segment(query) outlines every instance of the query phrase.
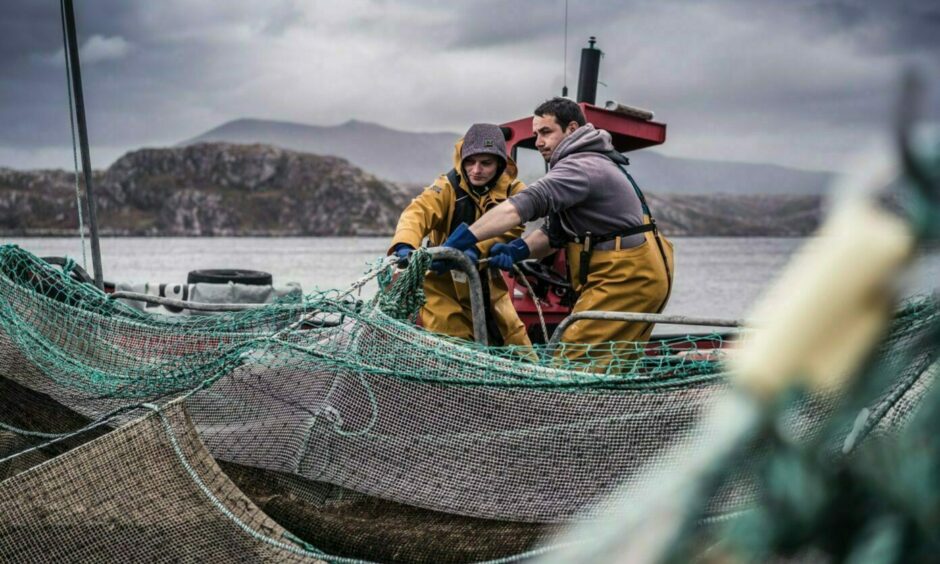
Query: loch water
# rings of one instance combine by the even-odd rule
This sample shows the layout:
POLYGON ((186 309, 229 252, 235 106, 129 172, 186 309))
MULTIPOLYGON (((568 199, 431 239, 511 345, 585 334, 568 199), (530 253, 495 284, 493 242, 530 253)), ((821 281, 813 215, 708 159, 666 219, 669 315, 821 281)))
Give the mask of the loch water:
MULTIPOLYGON (((317 289, 344 288, 361 277, 374 261, 385 255, 389 239, 382 237, 297 237, 283 238, 251 237, 189 238, 168 237, 164 238, 104 238, 101 242, 104 277, 108 281, 184 283, 189 270, 216 268, 238 268, 271 272, 276 285, 298 281, 306 293, 317 289)), ((676 274, 672 297, 664 313, 702 317, 741 318, 807 239, 787 238, 704 237, 700 238, 673 238, 676 248, 676 274)), ((83 264, 82 244, 78 238, 8 238, 5 243, 15 243, 39 256, 69 256, 83 264)), ((907 293, 933 292, 940 286, 940 252, 927 253, 902 280, 907 293)), ((362 297, 371 296, 377 290, 373 282, 362 290, 362 297)), ((86 238, 87 267, 91 272, 91 260, 86 238)))

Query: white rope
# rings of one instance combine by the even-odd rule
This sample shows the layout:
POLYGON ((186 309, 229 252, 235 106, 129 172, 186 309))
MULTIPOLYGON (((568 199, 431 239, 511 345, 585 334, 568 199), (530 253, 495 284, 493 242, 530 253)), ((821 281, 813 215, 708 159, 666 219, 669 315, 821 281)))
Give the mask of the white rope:
POLYGON ((518 279, 521 281, 526 288, 536 308, 545 344, 549 342, 550 338, 540 305, 540 301, 527 279, 519 267, 514 264, 513 267, 518 279))
MULTIPOLYGON (((378 276, 388 268, 397 262, 398 258, 394 256, 385 257, 367 273, 359 279, 351 284, 349 288, 337 296, 336 301, 340 301, 343 298, 362 288, 369 282, 378 276)), ((273 339, 279 339, 283 335, 297 329, 305 323, 320 313, 319 311, 313 311, 301 317, 299 320, 272 336, 273 339)))
MULTIPOLYGON (((533 289, 519 267, 513 263, 513 267, 517 280, 518 278, 527 290, 535 305, 539 319, 542 332, 546 343, 549 341, 550 337, 548 333, 542 310, 540 305, 540 301, 535 294, 533 289)), ((483 258, 478 261, 477 265, 484 266, 490 261, 490 258, 483 258)))
POLYGON ((398 262, 399 258, 395 256, 391 255, 385 257, 367 273, 359 279, 351 284, 348 290, 340 294, 337 299, 340 299, 349 295, 353 292, 359 290, 383 272, 389 267, 398 262))

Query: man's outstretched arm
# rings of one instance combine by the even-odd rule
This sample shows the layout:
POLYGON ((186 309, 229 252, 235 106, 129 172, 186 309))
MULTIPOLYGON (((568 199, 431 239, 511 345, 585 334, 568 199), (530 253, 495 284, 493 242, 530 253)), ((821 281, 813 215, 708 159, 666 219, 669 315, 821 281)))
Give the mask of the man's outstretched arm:
POLYGON ((523 221, 516 208, 511 202, 507 200, 501 203, 486 213, 470 226, 471 233, 480 241, 486 240, 502 234, 511 229, 520 225, 523 221))
MULTIPOLYGON (((468 248, 480 240, 484 240, 503 233, 512 228, 522 223, 522 219, 515 206, 509 201, 505 201, 480 217, 473 225, 468 227, 464 223, 455 230, 444 244, 461 250, 468 248)), ((541 258, 552 252, 547 233, 541 229, 537 229, 523 240, 534 258, 541 258)))
POLYGON ((525 240, 530 252, 529 258, 536 259, 540 259, 555 251, 549 243, 549 238, 546 232, 541 229, 537 229, 526 237, 525 240))

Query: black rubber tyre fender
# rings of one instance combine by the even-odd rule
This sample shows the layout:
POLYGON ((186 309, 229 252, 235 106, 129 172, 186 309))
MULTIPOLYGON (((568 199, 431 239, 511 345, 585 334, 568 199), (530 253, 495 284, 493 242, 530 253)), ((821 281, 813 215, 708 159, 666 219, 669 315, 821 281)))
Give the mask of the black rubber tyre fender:
POLYGON ((270 273, 259 271, 240 269, 202 269, 188 272, 187 280, 187 284, 202 283, 221 284, 234 283, 255 286, 272 286, 273 278, 270 273))
MULTIPOLYGON (((79 282, 94 285, 94 279, 80 266, 73 262, 70 274, 71 278, 79 282)), ((68 259, 64 257, 59 257, 49 256, 47 257, 39 257, 44 261, 50 264, 64 268, 68 262, 68 259)))
POLYGON ((517 265, 524 275, 533 277, 552 286, 557 286, 566 289, 570 289, 571 285, 568 280, 558 273, 548 265, 536 259, 527 259, 529 260, 520 261, 517 265))

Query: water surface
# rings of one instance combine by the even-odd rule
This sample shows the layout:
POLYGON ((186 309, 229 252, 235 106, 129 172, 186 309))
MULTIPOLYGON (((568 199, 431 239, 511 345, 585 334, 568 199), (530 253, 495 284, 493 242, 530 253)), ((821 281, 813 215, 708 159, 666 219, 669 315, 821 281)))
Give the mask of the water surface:
MULTIPOLYGON (((295 238, 104 238, 101 243, 105 279, 113 281, 148 282, 185 282, 189 270, 212 268, 238 268, 267 271, 273 274, 275 283, 299 282, 305 291, 330 288, 344 288, 362 276, 372 262, 385 254, 390 239, 377 237, 295 238)), ((762 291, 780 272, 792 255, 807 240, 791 238, 676 238, 676 273, 674 289, 665 313, 704 317, 735 318, 743 317, 762 291)), ((40 256, 71 256, 82 264, 82 246, 77 238, 24 238, 8 240, 40 256)), ((935 290, 940 280, 940 257, 933 253, 906 279, 909 293, 935 290)), ((362 294, 367 297, 375 292, 374 282, 364 288, 362 294)), ((90 272, 90 252, 87 261, 90 272)))

